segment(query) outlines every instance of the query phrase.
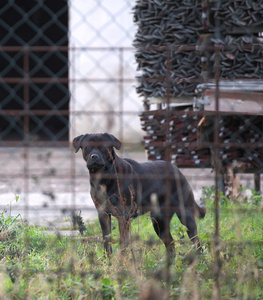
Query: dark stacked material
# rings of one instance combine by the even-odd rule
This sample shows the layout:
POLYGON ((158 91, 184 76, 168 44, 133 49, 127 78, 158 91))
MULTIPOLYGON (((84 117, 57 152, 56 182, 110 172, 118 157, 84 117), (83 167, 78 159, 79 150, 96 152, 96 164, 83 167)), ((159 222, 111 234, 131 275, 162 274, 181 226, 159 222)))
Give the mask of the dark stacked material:
POLYGON ((138 78, 139 84, 137 88, 138 94, 144 97, 166 97, 193 96, 196 86, 201 81, 201 67, 200 58, 194 50, 199 37, 198 29, 202 27, 201 12, 201 1, 193 0, 170 1, 168 0, 138 0, 134 9, 134 20, 138 27, 135 39, 134 44, 137 49, 135 57, 138 65, 138 69, 142 73, 138 78), (180 45, 187 45, 189 49, 179 49, 180 45), (167 84, 166 78, 170 79, 167 84))
POLYGON ((237 160, 246 164, 250 167, 263 168, 263 143, 262 128, 263 122, 262 117, 252 116, 230 116, 232 117, 226 116, 228 117, 222 117, 220 121, 219 136, 219 141, 223 146, 219 154, 220 159, 226 164, 230 163, 234 160, 237 160))
POLYGON ((166 126, 167 126, 166 122, 167 110, 153 110, 151 111, 145 111, 141 113, 140 117, 142 129, 147 132, 144 138, 144 146, 148 153, 148 158, 151 160, 155 160, 166 159, 167 157, 166 148, 167 150, 166 135, 166 126))
POLYGON ((224 36, 230 33, 244 33, 250 34, 253 32, 262 32, 263 24, 263 0, 223 0, 219 1, 209 0, 209 10, 210 14, 209 19, 209 28, 215 31, 217 26, 219 26, 221 34, 224 36), (218 22, 218 24, 215 23, 218 22))
MULTIPOLYGON (((159 160, 163 159, 168 160, 182 167, 207 167, 211 166, 211 154, 209 148, 200 148, 199 139, 198 125, 203 116, 202 112, 184 111, 160 110, 143 111, 140 116, 142 129, 147 133, 144 137, 144 146, 148 153, 149 160, 159 160)), ((263 139, 262 130, 263 122, 261 116, 238 116, 224 116, 220 118, 219 127, 219 141, 220 145, 219 158, 222 163, 226 165, 236 160, 243 163, 249 168, 263 168, 263 139)), ((206 141, 213 143, 213 133, 214 131, 212 122, 209 127, 211 139, 206 141)))
MULTIPOLYGON (((220 54, 220 60, 219 64, 220 72, 220 77, 224 79, 259 79, 263 78, 263 46, 262 39, 258 38, 254 36, 234 36, 227 35, 223 39, 217 40, 213 39, 214 43, 227 47, 220 54)), ((214 67, 215 72, 215 54, 211 57, 214 67)))
MULTIPOLYGON (((263 32, 263 0, 254 1, 250 0, 224 0, 220 1, 220 6, 218 1, 208 0, 208 30, 211 41, 210 45, 222 46, 218 61, 214 52, 210 58, 210 63, 215 74, 217 68, 219 68, 220 79, 229 80, 263 79, 263 40, 258 33, 263 32)), ((219 157, 223 164, 228 164, 236 160, 245 163, 247 166, 259 168, 263 167, 263 149, 258 146, 263 143, 262 134, 262 117, 243 115, 235 115, 233 111, 233 116, 221 117, 219 127, 219 141, 222 146, 219 157)), ((231 106, 228 111, 231 112, 231 106)), ((206 79, 214 79, 212 77, 206 79)), ((243 93, 250 93, 248 91, 243 93)))
MULTIPOLYGON (((224 47, 220 52, 220 60, 218 65, 220 69, 220 77, 223 79, 259 79, 263 78, 263 40, 258 35, 258 33, 263 32, 263 0, 256 1, 248 0, 223 0, 219 2, 211 0, 208 3, 208 10, 207 31, 215 36, 211 38, 211 45, 220 45, 224 47)), ((216 61, 215 54, 211 56, 211 62, 215 70, 216 61)))
MULTIPOLYGON (((137 91, 139 95, 144 97, 145 104, 152 97, 163 98, 163 103, 170 97, 177 98, 177 103, 185 96, 190 98, 195 96, 196 86, 203 80, 201 74, 209 81, 213 81, 216 74, 220 76, 220 80, 230 80, 263 79, 263 40, 259 34, 263 29, 263 0, 223 0, 219 1, 211 0, 204 1, 198 0, 137 0, 134 10, 134 19, 138 27, 134 43, 136 50, 136 59, 140 73, 137 91), (213 46, 217 46, 217 52, 213 46)), ((203 116, 201 112, 194 112, 191 106, 185 111, 170 107, 165 109, 146 111, 141 114, 141 126, 146 131, 145 144, 149 159, 167 159, 180 166, 201 167, 211 166, 211 153, 209 148, 200 148, 200 132, 204 142, 214 143, 214 124, 213 117, 214 111, 208 112, 210 125, 200 122, 203 116)), ((254 116, 237 114, 229 108, 228 115, 220 116, 219 131, 219 139, 220 145, 219 158, 223 163, 227 164, 237 160, 245 163, 250 167, 263 168, 263 162, 262 133, 262 117, 254 116)))
POLYGON ((199 148, 198 142, 198 134, 197 130, 198 124, 202 116, 200 113, 195 113, 192 111, 187 112, 181 112, 179 115, 178 112, 173 112, 169 118, 166 119, 169 125, 169 130, 168 139, 170 143, 171 147, 171 161, 176 164, 182 166, 194 166, 205 167, 210 165, 210 153, 209 149, 203 149, 199 148))
POLYGON ((148 152, 148 159, 155 160, 166 159, 181 166, 195 166, 204 167, 210 165, 210 154, 209 149, 201 149, 198 147, 197 136, 197 126, 202 116, 201 114, 190 111, 186 112, 182 111, 155 110, 153 111, 146 111, 141 114, 141 121, 142 129, 148 132, 144 138, 144 145, 148 152))

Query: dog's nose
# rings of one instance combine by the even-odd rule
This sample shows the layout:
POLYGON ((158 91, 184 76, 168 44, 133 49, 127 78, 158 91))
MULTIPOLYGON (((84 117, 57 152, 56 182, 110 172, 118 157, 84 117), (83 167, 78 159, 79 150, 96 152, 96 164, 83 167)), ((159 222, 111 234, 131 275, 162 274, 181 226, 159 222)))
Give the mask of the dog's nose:
POLYGON ((99 158, 99 155, 97 154, 93 154, 89 157, 92 157, 90 158, 94 160, 99 158))

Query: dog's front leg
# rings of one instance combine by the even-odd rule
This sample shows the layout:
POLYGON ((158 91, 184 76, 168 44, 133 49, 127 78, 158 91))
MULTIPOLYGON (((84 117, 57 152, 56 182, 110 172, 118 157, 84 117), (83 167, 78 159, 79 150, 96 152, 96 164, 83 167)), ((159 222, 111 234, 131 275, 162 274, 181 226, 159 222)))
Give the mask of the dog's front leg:
POLYGON ((126 249, 129 243, 129 233, 130 223, 130 219, 127 220, 124 216, 118 218, 119 225, 120 239, 120 247, 123 253, 126 249))
POLYGON ((100 212, 99 215, 99 220, 101 227, 103 236, 104 244, 104 248, 107 253, 108 257, 110 257, 112 253, 111 238, 111 215, 106 213, 107 212, 100 212))

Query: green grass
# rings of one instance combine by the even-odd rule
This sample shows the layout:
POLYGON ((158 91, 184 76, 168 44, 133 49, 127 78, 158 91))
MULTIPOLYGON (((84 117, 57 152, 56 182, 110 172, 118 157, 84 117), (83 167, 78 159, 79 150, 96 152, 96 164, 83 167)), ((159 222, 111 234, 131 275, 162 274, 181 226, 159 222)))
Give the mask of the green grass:
POLYGON ((216 274, 218 274, 220 299, 263 299, 263 218, 258 194, 254 193, 249 203, 238 203, 227 201, 220 205, 220 243, 215 246, 214 188, 204 188, 207 216, 202 220, 198 220, 198 232, 205 253, 198 256, 193 246, 186 236, 182 240, 181 236, 186 230, 174 216, 171 226, 176 248, 176 258, 168 273, 165 254, 165 248, 154 232, 149 215, 145 215, 132 221, 131 242, 126 254, 122 255, 119 250, 118 240, 119 236, 117 221, 113 220, 113 249, 114 253, 110 261, 105 257, 102 242, 100 226, 97 221, 85 224, 86 228, 84 234, 76 237, 47 234, 43 228, 38 228, 24 224, 19 216, 11 217, 5 217, 4 213, 0 214, 0 299, 152 299, 154 294, 159 300, 167 296, 171 299, 214 299, 216 290, 216 274))

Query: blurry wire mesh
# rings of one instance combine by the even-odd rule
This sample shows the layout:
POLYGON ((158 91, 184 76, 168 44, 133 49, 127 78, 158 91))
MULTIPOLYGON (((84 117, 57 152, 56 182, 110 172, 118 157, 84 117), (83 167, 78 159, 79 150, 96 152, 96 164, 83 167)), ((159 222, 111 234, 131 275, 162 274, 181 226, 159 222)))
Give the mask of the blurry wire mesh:
MULTIPOLYGON (((262 242, 241 239, 245 234, 239 224, 241 217, 247 218, 259 212, 261 199, 259 194, 246 195, 244 185, 260 190, 260 175, 263 165, 262 115, 263 75, 263 1, 242 0, 214 1, 185 0, 179 1, 160 0, 116 1, 76 0, 42 1, 30 0, 21 2, 14 0, 3 0, 0 5, 0 61, 1 67, 0 90, 0 127, 1 211, 17 194, 20 199, 13 208, 13 214, 18 213, 37 224, 60 227, 72 228, 64 219, 72 215, 73 225, 79 224, 84 231, 79 212, 87 219, 93 219, 97 214, 88 192, 90 188, 85 163, 69 149, 73 138, 81 134, 96 132, 111 132, 125 144, 121 156, 129 156, 143 162, 145 148, 149 160, 168 160, 182 168, 194 190, 197 198, 201 196, 203 186, 215 185, 214 200, 208 206, 210 210, 210 225, 204 225, 211 236, 202 235, 202 222, 198 227, 206 250, 211 249, 215 236, 215 263, 213 273, 214 297, 236 295, 238 288, 232 288, 233 294, 226 292, 222 284, 226 284, 228 277, 227 270, 221 270, 222 265, 221 256, 229 262, 239 245, 250 250, 262 242), (220 201, 249 202, 251 206, 238 206, 233 209, 234 219, 229 226, 237 227, 236 235, 241 235, 230 241, 222 235, 227 232, 220 220, 220 201), (245 173, 255 174, 253 178, 245 173)), ((241 285, 250 271, 248 292, 255 288, 251 280, 262 282, 262 259, 256 250, 252 267, 245 271, 238 270, 238 281, 241 285)), ((173 279, 162 274, 158 266, 157 271, 148 271, 157 280, 170 279, 170 296, 188 296, 172 285, 190 284, 184 277, 183 284, 170 269, 173 279)), ((125 295, 129 288, 127 282, 115 292, 111 280, 103 280, 98 287, 99 295, 125 295)), ((160 245, 149 234, 146 239, 151 250, 160 245)), ((176 229, 178 242, 185 231, 175 222, 172 226, 176 229)), ((137 251, 147 256, 147 250, 135 250, 132 259, 137 260, 137 251)), ((88 243, 102 244, 101 240, 89 238, 88 243)), ((164 255, 164 249, 154 258, 160 260, 164 255)), ((198 291, 207 298, 211 296, 210 292, 198 291)), ((94 254, 87 258, 94 267, 94 254)), ((101 273, 91 274, 95 277, 101 278, 101 273)), ((68 268, 74 273, 71 260, 68 268)), ((194 284, 189 290, 196 292, 194 284)), ((198 281, 198 274, 192 278, 198 281)))
MULTIPOLYGON (((46 211, 56 209, 61 216, 60 210, 73 204, 75 186, 71 176, 84 174, 85 169, 76 167, 76 175, 73 157, 68 147, 70 142, 77 134, 95 131, 110 131, 120 136, 125 136, 127 142, 140 142, 140 126, 134 117, 142 107, 136 97, 131 83, 135 82, 133 74, 134 70, 131 44, 133 36, 130 29, 133 25, 130 14, 131 4, 126 1, 118 1, 113 6, 106 2, 90 1, 86 3, 79 1, 45 1, 29 1, 25 4, 14 1, 2 1, 1 6, 1 123, 1 132, 0 141, 2 148, 1 166, 3 174, 2 190, 9 198, 12 193, 20 194, 20 204, 23 209, 25 200, 30 207, 27 211, 31 218, 42 212, 42 206, 46 206, 46 211), (19 180, 11 180, 15 175, 19 180), (39 200, 35 201, 36 194, 39 200)), ((88 189, 83 180, 82 190, 88 189)), ((83 203, 84 195, 76 200, 83 203)))
MULTIPOLYGON (((136 1, 135 18, 139 28, 135 37, 136 59, 140 71, 137 92, 144 97, 144 111, 141 115, 141 125, 145 132, 144 143, 148 153, 148 158, 154 160, 167 159, 182 167, 213 168, 215 173, 215 230, 214 235, 215 245, 220 246, 220 238, 224 239, 222 222, 220 222, 220 206, 223 201, 221 191, 233 201, 247 201, 240 184, 238 173, 254 173, 255 189, 260 190, 260 174, 262 170, 262 67, 262 7, 263 1, 180 1, 136 1)), ((225 280, 220 280, 221 252, 215 248, 215 298, 220 298, 220 283, 226 285, 225 280)), ((245 211, 248 215, 260 208, 251 207, 245 211)), ((242 218, 243 210, 239 207, 238 218, 242 218)), ((237 230, 237 236, 245 234, 237 230)), ((225 288, 221 284, 221 291, 225 288)))

